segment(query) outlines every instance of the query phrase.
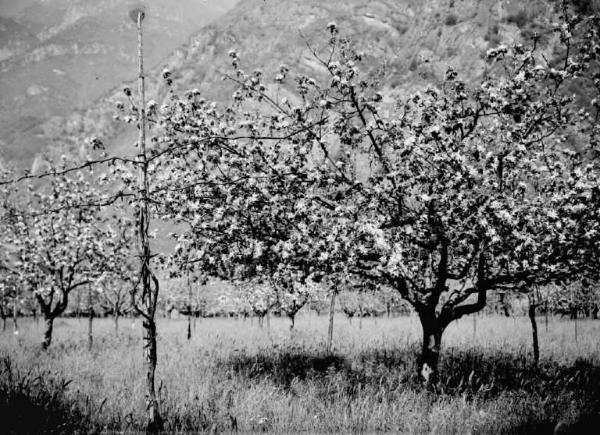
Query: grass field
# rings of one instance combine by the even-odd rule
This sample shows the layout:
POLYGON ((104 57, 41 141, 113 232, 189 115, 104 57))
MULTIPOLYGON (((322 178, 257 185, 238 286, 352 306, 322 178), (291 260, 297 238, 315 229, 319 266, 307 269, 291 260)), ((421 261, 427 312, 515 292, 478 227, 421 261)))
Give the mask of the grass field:
MULTIPOLYGON (((438 433, 551 433, 559 420, 567 423, 573 433, 585 433, 583 425, 600 421, 600 321, 579 321, 576 342, 573 322, 551 319, 547 331, 542 317, 539 321, 542 361, 537 369, 531 363, 530 341, 531 331, 527 318, 478 317, 462 319, 445 332, 440 382, 433 391, 423 390, 416 375, 416 353, 419 347, 420 328, 416 317, 352 320, 336 316, 335 351, 331 356, 323 352, 328 319, 307 314, 297 320, 295 334, 291 338, 287 319, 272 318, 270 328, 260 329, 255 319, 202 319, 197 322, 191 343, 185 339, 186 320, 160 320, 158 380, 161 408, 168 432, 187 431, 226 432, 243 431, 286 433, 296 432, 343 433, 353 432, 438 433)), ((96 320, 94 350, 87 351, 87 322, 60 318, 55 323, 55 337, 49 352, 40 350, 41 326, 24 319, 18 337, 9 329, 0 335, 0 413, 4 433, 49 431, 58 432, 132 431, 144 428, 144 399, 140 320, 122 319, 119 337, 115 336, 111 319, 96 320)))

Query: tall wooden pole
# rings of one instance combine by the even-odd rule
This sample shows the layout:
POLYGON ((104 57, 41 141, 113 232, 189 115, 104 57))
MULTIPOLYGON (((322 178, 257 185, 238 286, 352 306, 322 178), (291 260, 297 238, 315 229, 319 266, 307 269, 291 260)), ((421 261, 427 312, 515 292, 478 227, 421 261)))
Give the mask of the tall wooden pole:
POLYGON ((545 331, 546 333, 548 332, 549 314, 548 297, 546 294, 545 303, 545 331))
POLYGON ((188 304, 187 302, 188 307, 187 324, 187 340, 191 340, 192 332, 191 324, 192 310, 192 289, 190 279, 190 275, 189 266, 188 264, 187 275, 188 298, 188 304))
POLYGON ((91 350, 93 346, 93 323, 94 313, 93 309, 92 290, 92 285, 88 283, 88 350, 91 350))
POLYGON ((333 341, 333 330, 334 324, 335 306, 335 302, 337 294, 337 290, 335 287, 332 292, 330 304, 329 317, 328 335, 327 340, 327 350, 326 348, 327 353, 331 353, 333 341))
POLYGON ((14 330, 14 334, 17 335, 19 334, 18 323, 18 299, 19 295, 18 290, 18 285, 15 284, 15 292, 13 302, 13 318, 14 330))
POLYGON ((79 324, 81 322, 81 318, 80 314, 81 308, 81 292, 79 291, 76 292, 77 296, 76 302, 77 306, 76 311, 76 316, 79 324))
POLYGON ((2 329, 3 333, 6 329, 6 314, 5 310, 6 298, 6 290, 5 285, 2 285, 2 299, 0 307, 0 314, 2 318, 3 324, 2 329))
POLYGON ((151 254, 149 240, 149 201, 148 196, 149 188, 145 130, 146 126, 145 95, 145 81, 143 65, 143 37, 142 22, 144 18, 144 12, 138 8, 134 13, 136 14, 138 35, 138 92, 140 100, 138 110, 139 115, 138 172, 138 197, 137 201, 139 253, 141 265, 141 277, 143 312, 143 330, 144 354, 146 369, 146 386, 147 432, 158 432, 162 429, 163 425, 159 410, 155 387, 155 374, 157 363, 157 352, 155 316, 158 293, 158 282, 153 278, 150 267, 151 254))
POLYGON ((578 315, 578 309, 576 305, 574 295, 573 289, 571 286, 571 292, 570 290, 571 298, 571 316, 573 317, 574 321, 574 335, 575 343, 577 343, 578 339, 578 327, 577 323, 578 315), (574 309, 574 313, 573 315, 573 311, 574 309))

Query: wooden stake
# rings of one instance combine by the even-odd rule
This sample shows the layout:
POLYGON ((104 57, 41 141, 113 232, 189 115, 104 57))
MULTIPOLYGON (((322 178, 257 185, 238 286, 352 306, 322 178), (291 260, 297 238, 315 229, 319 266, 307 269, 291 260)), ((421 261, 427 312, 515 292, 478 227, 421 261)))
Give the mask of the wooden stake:
POLYGON ((329 319, 328 336, 326 349, 327 353, 331 353, 332 348, 333 332, 334 321, 335 307, 335 302, 337 293, 337 289, 334 289, 331 296, 330 308, 329 315, 329 319))

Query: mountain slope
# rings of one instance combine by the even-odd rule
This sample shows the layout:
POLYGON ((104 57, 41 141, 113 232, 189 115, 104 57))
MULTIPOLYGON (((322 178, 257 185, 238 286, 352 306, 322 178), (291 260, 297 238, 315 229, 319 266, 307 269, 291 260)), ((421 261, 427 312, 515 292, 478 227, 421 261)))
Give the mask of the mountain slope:
MULTIPOLYGON (((136 77, 136 29, 127 15, 132 4, 117 0, 4 0, 0 5, 0 124, 3 134, 0 155, 8 159, 28 159, 53 140, 40 126, 54 116, 67 116, 76 109, 87 107, 117 84, 136 77)), ((206 24, 229 10, 238 0, 146 0, 147 17, 145 27, 148 43, 146 49, 146 63, 150 66, 155 65, 188 39, 190 35, 206 24)))
MULTIPOLYGON (((343 35, 351 37, 367 55, 364 65, 381 66, 387 83, 392 87, 409 90, 432 83, 442 78, 448 66, 452 66, 471 80, 483 74, 485 65, 483 57, 490 45, 513 41, 521 35, 521 28, 509 18, 521 11, 522 2, 490 0, 384 0, 365 2, 356 0, 328 1, 309 0, 301 2, 289 0, 271 1, 249 0, 241 3, 226 16, 206 28, 192 40, 182 60, 174 65, 176 82, 183 87, 194 83, 206 92, 208 97, 221 99, 224 92, 222 86, 214 86, 220 79, 220 70, 229 70, 227 53, 230 48, 236 48, 246 69, 259 68, 266 72, 276 72, 280 63, 286 63, 303 72, 318 74, 319 68, 305 44, 305 39, 315 46, 324 46, 327 39, 325 28, 329 21, 336 21, 343 35)), ((525 25, 535 26, 535 20, 542 20, 550 15, 552 8, 545 2, 529 2, 525 25)))
MULTIPOLYGON (((261 69, 268 77, 274 76, 280 64, 285 63, 293 70, 317 77, 323 72, 306 46, 306 41, 318 48, 326 45, 327 37, 325 29, 328 22, 336 21, 343 35, 352 38, 368 56, 362 67, 380 75, 387 94, 394 92, 407 93, 439 81, 450 65, 468 80, 475 80, 485 72, 484 55, 487 49, 502 42, 509 43, 541 27, 553 14, 554 2, 534 0, 526 4, 512 0, 379 0, 367 2, 356 0, 276 0, 242 0, 226 14, 191 37, 187 45, 180 48, 155 68, 148 72, 148 95, 159 102, 167 94, 159 75, 163 65, 172 70, 176 89, 199 88, 206 98, 224 103, 230 98, 234 85, 221 79, 224 72, 230 70, 228 52, 233 47, 239 52, 244 70, 261 69)), ((40 143, 77 146, 82 136, 99 136, 121 152, 128 152, 137 135, 134 128, 113 122, 114 102, 124 99, 119 85, 92 105, 66 116, 56 116, 41 124, 36 123, 32 134, 40 143)), ((156 35, 149 31, 145 40, 148 47, 157 44, 156 35)), ((24 130, 37 119, 23 117, 19 118, 24 130)), ((135 55, 135 47, 131 44, 124 56, 135 55)), ((58 106, 64 101, 57 97, 52 103, 58 106)), ((129 76, 134 77, 136 67, 132 64, 129 76)), ((38 88, 27 89, 31 93, 41 93, 38 88)), ((91 91, 85 98, 90 99, 96 95, 91 91)), ((134 81, 126 86, 135 87, 134 81)), ((4 139, 11 148, 13 143, 4 139)))

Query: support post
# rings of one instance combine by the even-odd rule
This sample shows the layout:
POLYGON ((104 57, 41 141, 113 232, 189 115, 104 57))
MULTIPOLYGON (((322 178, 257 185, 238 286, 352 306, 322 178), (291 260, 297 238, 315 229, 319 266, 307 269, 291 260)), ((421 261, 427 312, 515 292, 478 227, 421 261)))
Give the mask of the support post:
POLYGON ((335 304, 337 293, 337 289, 333 289, 331 297, 329 315, 329 320, 328 333, 327 344, 326 349, 327 353, 331 353, 332 348, 333 334, 334 319, 335 311, 335 304))
POLYGON ((142 22, 145 16, 144 11, 140 9, 134 9, 130 15, 137 21, 138 41, 138 80, 139 106, 138 110, 139 120, 138 159, 137 157, 138 173, 137 224, 139 256, 141 265, 140 278, 142 292, 143 318, 142 324, 144 353, 146 372, 146 391, 147 431, 155 433, 162 431, 163 424, 159 409, 155 386, 155 374, 157 363, 157 350, 155 312, 158 295, 158 281, 153 275, 150 268, 151 254, 149 239, 149 197, 148 163, 146 151, 146 138, 145 134, 146 124, 145 81, 143 63, 143 35, 142 22))

